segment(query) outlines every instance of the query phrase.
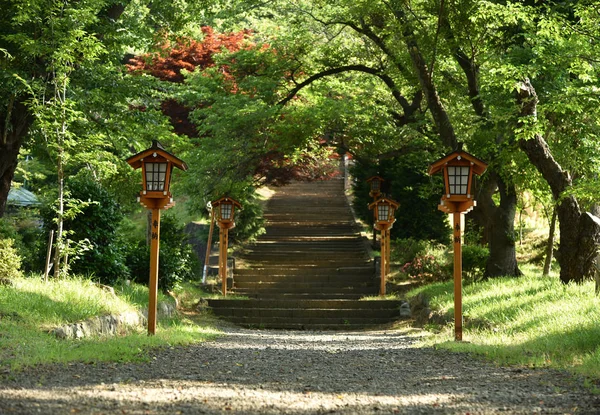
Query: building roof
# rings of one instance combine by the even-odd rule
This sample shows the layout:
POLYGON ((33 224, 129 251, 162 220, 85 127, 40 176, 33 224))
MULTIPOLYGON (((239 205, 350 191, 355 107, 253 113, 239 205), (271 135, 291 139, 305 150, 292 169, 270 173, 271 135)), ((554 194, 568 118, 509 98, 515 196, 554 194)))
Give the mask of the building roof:
POLYGON ((38 198, 30 191, 22 187, 16 188, 12 186, 8 194, 7 203, 16 206, 35 206, 40 204, 38 198))

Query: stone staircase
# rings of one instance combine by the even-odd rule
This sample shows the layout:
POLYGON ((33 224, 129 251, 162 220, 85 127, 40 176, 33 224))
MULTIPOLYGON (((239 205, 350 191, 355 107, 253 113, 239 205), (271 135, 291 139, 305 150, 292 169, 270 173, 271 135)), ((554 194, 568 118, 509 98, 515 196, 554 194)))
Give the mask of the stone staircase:
POLYGON ((248 300, 215 299, 208 302, 216 315, 246 327, 286 329, 335 330, 361 329, 392 322, 407 314, 406 304, 400 301, 383 300, 359 301, 360 297, 378 295, 378 285, 373 264, 369 257, 366 244, 358 232, 353 216, 344 193, 343 180, 333 179, 328 181, 308 183, 296 182, 280 189, 268 203, 266 213, 266 232, 253 244, 247 246, 239 257, 244 266, 234 270, 234 281, 233 294, 247 296, 248 300))

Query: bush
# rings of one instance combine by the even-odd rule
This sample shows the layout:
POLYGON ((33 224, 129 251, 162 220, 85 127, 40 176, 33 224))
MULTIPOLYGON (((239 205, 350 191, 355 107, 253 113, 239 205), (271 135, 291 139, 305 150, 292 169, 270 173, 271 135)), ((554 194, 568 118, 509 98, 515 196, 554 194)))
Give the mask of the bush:
POLYGON ((36 209, 20 209, 19 211, 8 214, 0 220, 0 238, 11 239, 14 248, 18 253, 21 259, 21 267, 24 272, 38 272, 43 269, 45 262, 45 251, 47 247, 47 235, 43 234, 40 224, 41 220, 36 209))
POLYGON ((411 238, 401 239, 392 240, 391 245, 391 256, 393 261, 401 264, 405 264, 413 261, 418 255, 424 255, 428 251, 430 244, 428 241, 418 240, 411 238))
POLYGON ((118 280, 128 276, 128 270, 126 266, 123 246, 118 243, 117 233, 118 225, 123 219, 123 215, 116 202, 109 192, 102 187, 98 182, 87 176, 80 176, 70 182, 69 187, 72 198, 82 200, 90 200, 94 202, 84 207, 81 214, 69 221, 65 221, 65 229, 73 231, 73 240, 78 241, 89 240, 93 248, 81 254, 80 258, 73 262, 71 268, 73 273, 88 275, 92 275, 102 283, 112 285, 118 280))
MULTIPOLYGON (((161 218, 158 286, 163 291, 171 290, 183 281, 193 279, 198 275, 200 267, 198 261, 193 253, 192 248, 187 242, 187 237, 183 227, 178 224, 173 216, 166 215, 161 218)), ((130 270, 132 279, 137 282, 148 286, 149 274, 150 248, 144 241, 130 243, 127 254, 127 264, 130 270)))
POLYGON ((16 250, 13 246, 13 239, 2 238, 0 241, 0 278, 14 279, 15 278, 22 277, 21 266, 21 258, 16 250))
POLYGON ((472 280, 482 279, 483 275, 489 255, 489 249, 478 245, 464 245, 462 248, 462 264, 465 277, 472 280))
POLYGON ((427 282, 434 282, 447 280, 451 276, 445 271, 445 267, 433 254, 417 255, 412 261, 405 264, 401 269, 402 272, 406 274, 411 278, 427 282))

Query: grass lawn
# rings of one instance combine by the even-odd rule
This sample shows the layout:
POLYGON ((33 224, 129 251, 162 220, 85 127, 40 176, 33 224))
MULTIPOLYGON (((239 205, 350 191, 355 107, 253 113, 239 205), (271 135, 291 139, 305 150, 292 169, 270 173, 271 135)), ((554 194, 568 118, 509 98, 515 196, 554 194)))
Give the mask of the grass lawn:
MULTIPOLYGON (((593 282, 563 285, 557 276, 543 277, 538 269, 531 267, 523 267, 526 276, 519 278, 498 278, 463 286, 463 308, 465 327, 462 342, 454 342, 454 327, 452 323, 442 327, 427 327, 438 334, 425 341, 438 347, 463 352, 470 352, 482 355, 500 364, 508 364, 565 369, 600 381, 600 297, 595 295, 593 282)), ((413 297, 422 292, 429 296, 431 308, 443 312, 453 320, 453 286, 451 281, 416 288, 408 293, 407 297, 413 297)))
MULTIPOLYGON (((160 347, 193 343, 213 338, 220 333, 212 325, 211 316, 192 314, 159 321, 156 336, 148 336, 144 327, 112 337, 100 337, 77 340, 60 340, 48 333, 51 329, 64 324, 80 321, 95 316, 134 310, 138 307, 147 307, 148 292, 145 287, 136 285, 116 287, 117 297, 99 288, 88 280, 73 278, 45 283, 39 278, 22 278, 13 280, 13 286, 0 286, 0 371, 9 371, 41 363, 80 361, 88 362, 111 361, 139 361, 148 359, 150 349, 160 347)), ((169 300, 163 297, 159 301, 169 300)))

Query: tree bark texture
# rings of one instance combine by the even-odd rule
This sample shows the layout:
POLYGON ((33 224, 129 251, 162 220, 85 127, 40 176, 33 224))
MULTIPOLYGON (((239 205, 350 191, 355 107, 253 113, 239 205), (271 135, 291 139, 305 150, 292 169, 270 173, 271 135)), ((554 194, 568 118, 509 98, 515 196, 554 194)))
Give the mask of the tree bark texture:
POLYGON ((484 183, 477 183, 477 206, 469 215, 484 231, 484 238, 488 244, 490 255, 486 264, 485 277, 512 276, 518 276, 522 275, 517 263, 516 254, 514 224, 517 202, 516 190, 512 184, 506 184, 495 171, 490 171, 484 183), (496 205, 492 197, 497 190, 500 195, 500 204, 496 205))
POLYGON ((546 248, 546 252, 544 265, 543 272, 542 276, 547 276, 549 275, 554 254, 554 247, 555 235, 557 216, 557 209, 554 205, 550 222, 549 234, 547 243, 546 248))
MULTIPOLYGON (((571 195, 563 196, 563 192, 572 186, 571 178, 568 172, 563 170, 559 163, 554 159, 547 143, 541 135, 535 133, 534 137, 519 140, 520 147, 550 186, 554 199, 558 201, 557 210, 560 234, 560 242, 556 257, 561 269, 560 274, 561 281, 565 283, 573 282, 581 282, 586 278, 593 276, 593 263, 600 241, 600 219, 589 213, 582 212, 576 198, 571 195)), ((518 93, 518 101, 521 106, 521 117, 536 117, 538 99, 534 88, 528 78, 521 83, 518 93)))
POLYGON ((17 165, 19 152, 30 127, 33 121, 33 118, 23 102, 12 98, 5 109, 0 110, 0 218, 4 215, 6 208, 6 204, 12 181, 17 165))

